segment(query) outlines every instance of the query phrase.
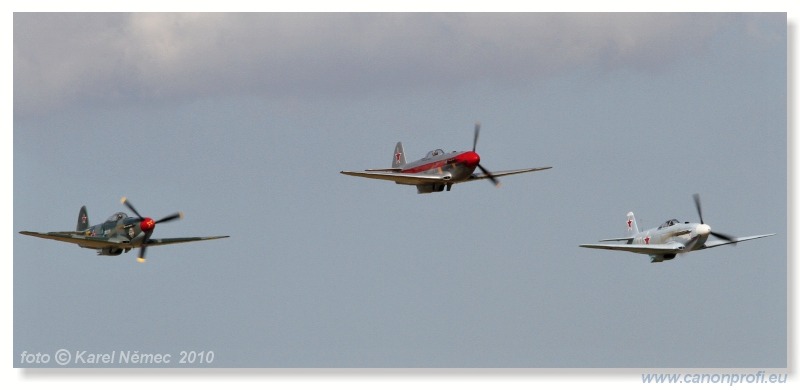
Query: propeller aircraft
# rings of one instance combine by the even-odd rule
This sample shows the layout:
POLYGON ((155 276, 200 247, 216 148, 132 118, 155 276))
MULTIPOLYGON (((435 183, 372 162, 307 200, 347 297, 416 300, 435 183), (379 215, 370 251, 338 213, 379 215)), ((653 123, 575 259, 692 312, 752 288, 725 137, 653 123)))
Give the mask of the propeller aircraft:
POLYGON ((124 196, 120 201, 137 217, 130 217, 124 212, 118 212, 114 214, 101 224, 90 226, 86 206, 81 207, 79 213, 76 231, 68 231, 41 233, 26 231, 19 232, 20 234, 76 244, 83 248, 95 249, 100 256, 116 256, 135 248, 141 248, 137 261, 141 263, 145 262, 145 251, 147 247, 226 238, 230 236, 191 237, 152 239, 151 236, 157 224, 171 221, 182 218, 183 214, 178 212, 157 220, 147 217, 143 217, 124 196))
POLYGON ((393 181, 397 184, 408 185, 415 185, 419 194, 425 193, 440 192, 444 190, 450 191, 453 184, 477 180, 488 179, 496 186, 500 184, 497 177, 549 169, 553 167, 546 167, 490 172, 480 164, 480 156, 475 152, 480 129, 480 123, 475 124, 473 147, 471 151, 454 151, 446 154, 442 149, 431 150, 424 158, 407 163, 401 141, 396 144, 391 168, 373 169, 362 171, 341 171, 342 174, 373 179, 393 181), (482 173, 474 173, 477 167, 482 173))
POLYGON ((736 238, 729 235, 712 231, 710 226, 704 223, 699 194, 694 194, 694 201, 700 219, 700 223, 681 222, 676 219, 670 219, 658 227, 640 232, 637 225, 633 212, 627 213, 627 228, 631 235, 627 237, 601 240, 601 242, 618 241, 624 241, 624 244, 584 244, 579 246, 586 248, 625 251, 649 255, 652 263, 675 259, 676 255, 698 250, 706 249, 771 236, 775 233, 736 238), (710 236, 714 236, 715 240, 708 240, 710 236))

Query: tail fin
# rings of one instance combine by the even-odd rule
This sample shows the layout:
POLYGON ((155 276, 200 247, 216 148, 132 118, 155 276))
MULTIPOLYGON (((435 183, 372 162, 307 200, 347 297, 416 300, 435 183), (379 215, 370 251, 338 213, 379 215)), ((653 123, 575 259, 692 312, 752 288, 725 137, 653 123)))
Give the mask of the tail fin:
POLYGON ((397 168, 402 166, 406 164, 406 161, 402 144, 401 142, 398 142, 395 147, 393 159, 392 164, 392 168, 397 168))
POLYGON ((628 232, 632 235, 638 234, 640 232, 633 212, 629 212, 628 214, 627 212, 627 228, 628 232))
POLYGON ((82 206, 79 213, 76 231, 83 231, 87 229, 88 229, 89 225, 88 213, 87 212, 86 206, 82 206))

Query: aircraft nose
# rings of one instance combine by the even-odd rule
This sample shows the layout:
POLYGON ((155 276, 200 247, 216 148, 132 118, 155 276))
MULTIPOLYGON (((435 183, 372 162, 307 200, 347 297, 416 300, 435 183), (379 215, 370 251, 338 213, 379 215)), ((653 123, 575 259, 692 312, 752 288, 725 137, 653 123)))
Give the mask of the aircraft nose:
POLYGON ((468 151, 461 154, 456 158, 458 162, 470 167, 476 167, 480 162, 480 157, 476 152, 468 151))
POLYGON ((710 234, 711 230, 710 226, 706 224, 701 224, 696 227, 695 231, 697 235, 708 236, 706 235, 710 234))
POLYGON ((146 218, 141 221, 140 226, 141 230, 146 232, 149 231, 153 230, 155 226, 155 221, 150 218, 146 218))

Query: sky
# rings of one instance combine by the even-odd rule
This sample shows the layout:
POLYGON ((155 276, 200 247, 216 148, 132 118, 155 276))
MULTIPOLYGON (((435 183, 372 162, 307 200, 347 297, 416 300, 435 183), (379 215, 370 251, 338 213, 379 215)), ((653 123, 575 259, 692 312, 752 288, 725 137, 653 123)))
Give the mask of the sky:
POLYGON ((24 354, 137 352, 178 356, 183 352, 213 352, 213 361, 203 364, 167 364, 172 367, 276 368, 787 368, 787 14, 691 13, 670 14, 558 13, 305 14, 17 13, 13 18, 13 367, 55 367, 59 364, 22 364, 24 354), (429 149, 469 150, 475 121, 483 124, 477 151, 490 171, 552 165, 551 170, 502 178, 500 189, 485 181, 454 185, 452 192, 418 195, 413 187, 341 175, 338 171, 388 167, 395 143, 402 140, 408 160, 422 157, 429 149), (186 218, 156 227, 154 237, 231 235, 223 240, 149 248, 147 264, 136 263, 135 252, 107 258, 73 245, 15 234, 19 231, 73 230, 80 206, 86 205, 93 224, 125 208, 118 202, 124 195, 145 215, 157 218, 182 210, 186 218), (772 237, 689 254, 655 265, 645 255, 578 248, 579 244, 625 235, 625 213, 635 211, 641 229, 672 219, 698 221, 691 194, 701 193, 705 221, 716 231, 738 236, 778 233, 772 237))

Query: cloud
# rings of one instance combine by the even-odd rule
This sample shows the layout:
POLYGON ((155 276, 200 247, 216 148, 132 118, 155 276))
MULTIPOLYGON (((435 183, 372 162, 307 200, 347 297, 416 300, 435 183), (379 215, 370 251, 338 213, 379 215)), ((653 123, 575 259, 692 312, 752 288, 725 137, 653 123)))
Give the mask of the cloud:
POLYGON ((605 14, 403 13, 373 14, 325 13, 60 13, 56 14, 16 13, 14 17, 14 85, 15 115, 26 115, 82 103, 123 103, 211 97, 221 95, 253 95, 279 99, 307 96, 359 96, 422 88, 455 88, 474 81, 505 83, 535 82, 574 68, 658 70, 664 64, 687 55, 698 55, 717 31, 732 18, 723 14, 605 14))

